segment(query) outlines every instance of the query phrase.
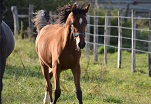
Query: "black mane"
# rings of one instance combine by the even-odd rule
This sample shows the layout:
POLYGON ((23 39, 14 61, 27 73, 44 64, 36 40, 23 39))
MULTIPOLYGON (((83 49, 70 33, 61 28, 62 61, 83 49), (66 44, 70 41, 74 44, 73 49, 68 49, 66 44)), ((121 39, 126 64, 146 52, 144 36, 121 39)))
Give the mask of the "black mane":
MULTIPOLYGON (((69 4, 67 5, 63 6, 65 7, 58 7, 58 9, 56 11, 57 16, 56 19, 57 23, 61 24, 66 22, 67 19, 69 14, 71 13, 71 11, 73 4, 69 4)), ((73 11, 75 15, 77 14, 81 14, 86 15, 85 10, 81 7, 79 6, 73 11)))

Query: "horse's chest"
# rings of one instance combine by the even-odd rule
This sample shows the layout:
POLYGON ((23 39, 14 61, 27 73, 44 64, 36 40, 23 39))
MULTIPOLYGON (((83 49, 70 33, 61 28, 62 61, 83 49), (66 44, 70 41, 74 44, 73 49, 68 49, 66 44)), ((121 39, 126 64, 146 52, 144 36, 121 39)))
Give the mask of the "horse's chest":
POLYGON ((77 57, 73 54, 67 53, 69 54, 65 54, 60 57, 60 64, 63 70, 67 69, 71 69, 77 62, 77 57))
POLYGON ((68 62, 70 64, 72 64, 74 60, 74 56, 71 54, 67 55, 66 54, 65 61, 68 62))

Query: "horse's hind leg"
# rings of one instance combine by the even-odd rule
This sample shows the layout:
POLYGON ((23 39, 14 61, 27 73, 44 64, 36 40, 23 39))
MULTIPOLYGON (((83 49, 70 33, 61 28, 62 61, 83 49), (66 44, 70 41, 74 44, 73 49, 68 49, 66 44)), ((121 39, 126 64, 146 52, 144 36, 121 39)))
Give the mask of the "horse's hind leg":
POLYGON ((4 58, 0 58, 0 104, 1 104, 1 98, 3 85, 2 80, 5 68, 6 60, 6 58, 2 57, 4 58))
POLYGON ((61 70, 60 72, 60 67, 61 66, 57 65, 53 68, 53 75, 55 88, 54 95, 55 95, 53 104, 56 104, 57 101, 60 96, 61 92, 60 85, 60 74, 61 70))
POLYGON ((43 102, 44 100, 44 104, 50 104, 50 102, 53 102, 52 95, 52 83, 51 85, 50 80, 52 77, 52 73, 49 74, 49 69, 46 65, 41 62, 41 64, 42 72, 45 78, 46 82, 45 88, 46 86, 45 96, 43 102))
POLYGON ((82 93, 80 85, 80 78, 81 70, 80 65, 75 66, 73 69, 72 67, 72 71, 74 78, 74 79, 76 90, 76 95, 79 102, 79 104, 83 104, 82 99, 82 93))

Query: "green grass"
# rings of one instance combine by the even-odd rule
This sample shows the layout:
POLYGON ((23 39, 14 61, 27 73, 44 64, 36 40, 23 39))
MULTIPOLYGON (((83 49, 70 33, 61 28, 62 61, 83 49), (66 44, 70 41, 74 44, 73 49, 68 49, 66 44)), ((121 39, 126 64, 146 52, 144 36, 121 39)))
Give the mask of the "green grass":
MULTIPOLYGON (((136 60, 137 72, 132 73, 131 68, 131 53, 123 51, 122 62, 122 68, 120 69, 117 68, 117 53, 108 54, 108 65, 104 65, 103 54, 99 55, 99 61, 97 62, 93 61, 93 55, 90 56, 89 62, 84 52, 83 53, 81 59, 82 74, 81 77, 81 86, 83 93, 83 100, 84 104, 151 104, 151 79, 148 75, 148 60, 147 54, 136 54, 136 60)), ((22 40, 16 37, 16 45, 15 49, 8 59, 4 76, 3 81, 4 85, 2 98, 3 104, 42 104, 44 95, 45 85, 44 87, 45 81, 43 76, 42 76, 40 67, 37 55, 35 51, 35 43, 27 39, 22 40)), ((57 104, 78 104, 75 94, 75 87, 73 81, 73 76, 70 69, 62 72, 60 82, 61 80, 61 86, 62 92, 57 104)))

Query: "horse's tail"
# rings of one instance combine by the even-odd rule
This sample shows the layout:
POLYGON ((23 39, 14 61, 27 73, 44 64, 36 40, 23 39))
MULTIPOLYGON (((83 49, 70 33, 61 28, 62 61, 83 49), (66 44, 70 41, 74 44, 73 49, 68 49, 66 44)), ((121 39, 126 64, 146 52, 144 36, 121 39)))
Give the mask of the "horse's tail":
POLYGON ((35 27, 37 28, 37 32, 39 32, 42 28, 48 24, 49 24, 49 14, 44 10, 39 10, 36 14, 36 15, 33 21, 34 21, 35 27))

